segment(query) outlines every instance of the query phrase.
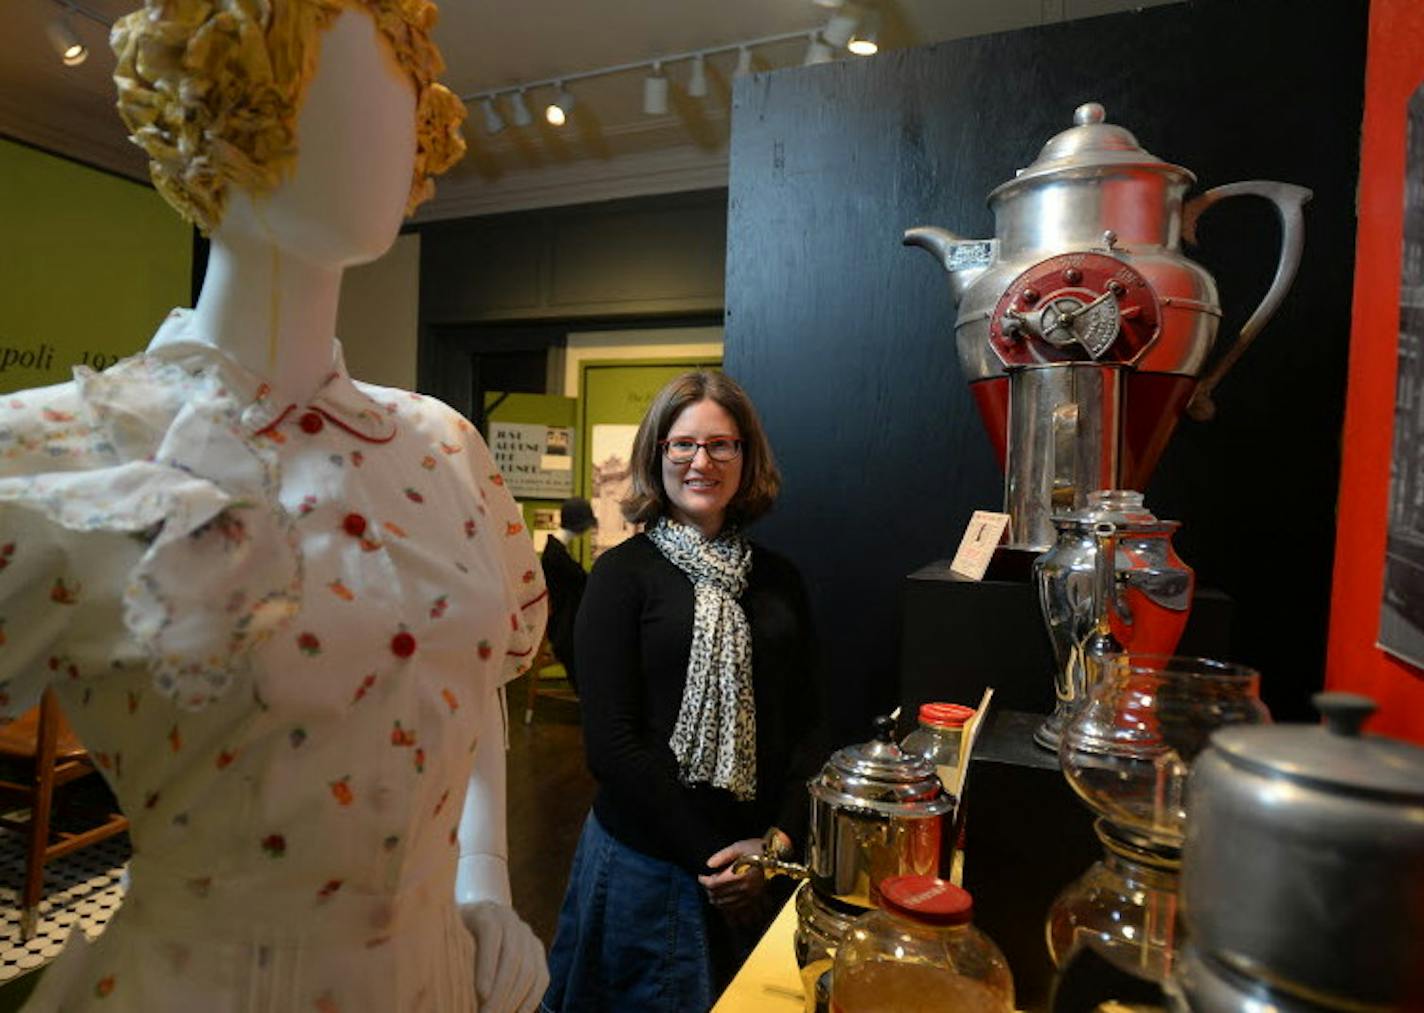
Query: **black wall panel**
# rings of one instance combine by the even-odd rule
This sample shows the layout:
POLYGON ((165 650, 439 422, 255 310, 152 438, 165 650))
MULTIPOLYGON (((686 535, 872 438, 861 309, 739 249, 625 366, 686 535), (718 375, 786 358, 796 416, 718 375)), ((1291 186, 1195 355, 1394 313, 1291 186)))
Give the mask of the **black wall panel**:
MULTIPOLYGON (((942 271, 926 253, 899 245, 905 227, 936 223, 971 237, 993 236, 987 193, 1029 162, 1083 101, 1097 100, 1153 154, 1194 170, 1202 189, 1242 179, 1272 178, 1311 186, 1306 251, 1298 280, 1283 309, 1218 390, 1219 417, 1208 425, 1184 421, 1146 493, 1157 514, 1184 521, 1177 546, 1202 583, 1236 598, 1232 659, 1258 665, 1277 718, 1306 717, 1308 695, 1322 680, 1353 263, 1354 213, 1367 5, 1361 0, 1302 5, 1284 0, 1201 0, 741 79, 734 92, 726 299, 726 369, 746 385, 764 416, 787 481, 779 508, 758 525, 758 538, 794 557, 811 585, 839 737, 864 739, 871 713, 894 705, 899 593, 904 575, 953 551, 972 509, 1000 509, 1003 483, 954 356, 952 305, 942 271)), ((1278 234, 1272 210, 1262 201, 1224 203, 1203 220, 1196 258, 1217 275, 1225 315, 1216 347, 1225 348, 1265 290, 1275 265, 1278 234)))

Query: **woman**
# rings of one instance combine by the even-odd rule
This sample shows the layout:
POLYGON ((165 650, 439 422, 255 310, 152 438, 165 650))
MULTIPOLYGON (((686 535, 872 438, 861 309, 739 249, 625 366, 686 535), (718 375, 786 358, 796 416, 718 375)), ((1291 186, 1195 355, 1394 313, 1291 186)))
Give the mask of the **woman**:
POLYGON ((723 373, 693 372, 672 380, 654 399, 636 435, 625 517, 646 529, 600 557, 591 575, 575 627, 587 755, 599 788, 577 850, 550 960, 551 985, 542 1005, 547 1011, 707 1009, 767 922, 771 908, 760 869, 732 872, 736 858, 760 851, 765 836, 786 850, 798 843, 806 814, 805 781, 817 760, 806 741, 815 716, 807 603, 801 581, 791 562, 747 540, 742 528, 772 507, 780 478, 756 414, 745 392, 723 373))

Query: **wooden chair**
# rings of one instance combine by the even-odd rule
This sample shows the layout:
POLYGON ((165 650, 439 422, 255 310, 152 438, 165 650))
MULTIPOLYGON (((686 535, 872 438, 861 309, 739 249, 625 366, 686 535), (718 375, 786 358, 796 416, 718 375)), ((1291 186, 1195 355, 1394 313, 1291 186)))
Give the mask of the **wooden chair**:
POLYGON ((26 835, 28 843, 25 876, 21 899, 21 934, 24 941, 32 937, 37 925, 38 907, 44 886, 43 871, 47 862, 123 832, 128 829, 128 820, 119 813, 106 813, 96 825, 78 832, 52 829, 50 816, 57 788, 95 771, 95 767, 63 715, 53 691, 45 691, 41 705, 0 728, 0 758, 29 767, 22 781, 0 777, 0 798, 9 804, 20 803, 29 809, 28 817, 19 820, 0 814, 0 827, 26 835))
POLYGON ((573 702, 577 702, 577 695, 568 690, 541 689, 539 685, 542 671, 559 663, 546 635, 542 640, 532 665, 526 674, 527 694, 524 724, 532 724, 536 699, 540 696, 544 696, 573 702))

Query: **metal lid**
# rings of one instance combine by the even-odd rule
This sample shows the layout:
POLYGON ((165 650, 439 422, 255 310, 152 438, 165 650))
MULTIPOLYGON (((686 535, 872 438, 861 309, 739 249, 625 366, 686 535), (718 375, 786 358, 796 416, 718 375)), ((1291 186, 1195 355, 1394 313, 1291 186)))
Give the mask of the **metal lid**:
POLYGON ((864 809, 894 815, 938 815, 953 809, 954 799, 943 791, 932 760, 903 750, 893 739, 894 721, 886 715, 875 719, 876 738, 866 743, 849 746, 837 751, 809 786, 813 795, 835 806, 864 809))
POLYGON ((1370 698, 1349 693, 1331 692, 1315 694, 1312 701, 1325 717, 1323 725, 1235 726, 1219 730, 1212 736, 1211 745, 1235 765, 1257 772, 1314 785, 1340 794, 1372 797, 1412 803, 1424 802, 1424 749, 1401 741, 1360 733, 1363 722, 1378 708, 1370 698))
POLYGON ((1158 520, 1145 505, 1143 494, 1132 490, 1097 490, 1089 493, 1087 505, 1072 513, 1053 516, 1052 521, 1058 529, 1074 528, 1086 531, 1094 531, 1098 524, 1110 523, 1122 534, 1172 531, 1179 527, 1179 522, 1158 520))
POLYGON ((1074 113, 1074 126, 1055 135, 1043 147, 1038 158, 1026 168, 1019 171, 1014 179, 1000 185, 989 196, 990 202, 1005 192, 1031 180, 1084 170, 1129 166, 1159 171, 1165 174, 1178 176, 1189 184, 1195 182, 1195 175, 1185 168, 1163 161, 1141 147, 1134 135, 1124 128, 1107 122, 1105 108, 1095 101, 1078 106, 1074 113))

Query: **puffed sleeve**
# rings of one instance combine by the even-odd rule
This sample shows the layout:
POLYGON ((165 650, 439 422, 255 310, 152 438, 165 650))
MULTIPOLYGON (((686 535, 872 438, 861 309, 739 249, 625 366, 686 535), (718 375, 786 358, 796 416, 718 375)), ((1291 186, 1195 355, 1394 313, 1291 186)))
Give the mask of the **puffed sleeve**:
POLYGON ((71 383, 7 396, 0 400, 0 721, 9 720, 33 706, 49 681, 59 678, 84 678, 104 670, 113 659, 111 645, 117 626, 118 591, 106 587, 106 576, 130 568, 142 549, 130 535, 116 530, 124 525, 136 530, 158 520, 152 495, 156 468, 148 463, 120 470, 109 488, 101 488, 91 478, 93 468, 109 464, 103 433, 86 421, 71 383))
POLYGON ((257 644, 288 620, 298 601, 300 570, 288 520, 276 505, 273 455, 255 444, 234 421, 239 407, 219 381, 134 358, 101 374, 76 369, 76 381, 0 398, 0 691, 8 698, 0 717, 11 717, 35 703, 48 680, 96 678, 117 667, 141 664, 152 674, 156 690, 185 709, 200 709, 224 692, 257 644))
POLYGON ((460 419, 470 466, 477 490, 483 523, 499 544, 510 612, 511 634, 504 661, 497 678, 497 685, 501 686, 530 668, 543 637, 548 616, 548 595, 541 567, 519 505, 510 494, 487 446, 477 430, 464 419, 460 419))

